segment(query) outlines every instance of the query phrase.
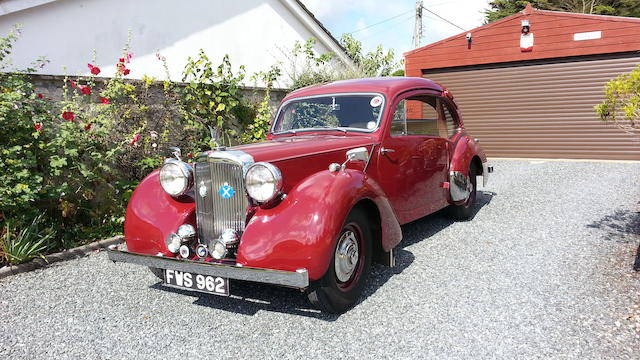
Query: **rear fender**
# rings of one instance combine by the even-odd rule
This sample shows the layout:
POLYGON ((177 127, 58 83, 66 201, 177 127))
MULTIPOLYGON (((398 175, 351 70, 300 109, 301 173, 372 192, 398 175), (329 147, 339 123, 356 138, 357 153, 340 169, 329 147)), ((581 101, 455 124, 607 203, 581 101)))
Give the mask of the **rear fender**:
POLYGON ((134 191, 127 208, 124 227, 125 240, 129 251, 143 254, 156 255, 160 253, 173 256, 166 247, 165 239, 170 233, 175 232, 180 225, 187 223, 195 226, 195 203, 187 200, 183 202, 173 198, 164 191, 159 180, 159 171, 157 170, 147 176, 134 191))
POLYGON ((349 212, 361 199, 370 199, 376 204, 382 220, 382 247, 386 252, 393 248, 402 238, 401 229, 394 213, 381 188, 361 170, 346 169, 336 172, 322 171, 308 177, 293 188, 277 206, 267 209, 258 209, 247 225, 238 249, 238 263, 248 266, 293 271, 304 268, 308 270, 310 280, 316 280, 322 277, 327 270, 338 235, 349 212))
POLYGON ((469 181, 469 170, 473 162, 480 173, 475 175, 483 175, 483 185, 486 185, 485 167, 486 157, 480 145, 474 140, 463 134, 458 140, 455 145, 454 152, 452 156, 449 175, 450 191, 450 202, 455 203, 465 201, 470 190, 471 185, 469 181))

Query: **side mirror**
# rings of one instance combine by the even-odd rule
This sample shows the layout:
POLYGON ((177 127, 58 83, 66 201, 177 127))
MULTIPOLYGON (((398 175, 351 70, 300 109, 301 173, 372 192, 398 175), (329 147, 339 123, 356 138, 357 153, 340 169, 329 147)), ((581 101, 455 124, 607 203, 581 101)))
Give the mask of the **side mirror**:
POLYGON ((369 154, 367 148, 363 147, 358 147, 360 148, 355 148, 347 151, 346 154, 346 160, 347 162, 354 161, 363 161, 367 162, 369 159, 369 154))

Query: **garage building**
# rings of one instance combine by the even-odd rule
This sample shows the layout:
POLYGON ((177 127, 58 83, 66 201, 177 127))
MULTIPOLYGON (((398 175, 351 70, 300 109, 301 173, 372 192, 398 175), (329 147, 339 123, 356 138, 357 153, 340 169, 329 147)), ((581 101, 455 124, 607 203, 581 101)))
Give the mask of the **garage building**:
POLYGON ((529 5, 522 12, 429 45, 405 53, 406 76, 421 76, 439 82, 450 90, 460 106, 465 126, 473 136, 479 138, 488 155, 492 157, 596 159, 640 160, 640 140, 611 124, 601 122, 592 108, 603 100, 603 87, 608 80, 632 70, 640 61, 640 19, 536 10, 529 5))

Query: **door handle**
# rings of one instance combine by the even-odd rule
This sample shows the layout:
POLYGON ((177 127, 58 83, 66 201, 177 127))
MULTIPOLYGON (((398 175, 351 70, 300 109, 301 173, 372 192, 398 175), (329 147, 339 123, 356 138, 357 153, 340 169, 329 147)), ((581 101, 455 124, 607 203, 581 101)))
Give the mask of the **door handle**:
POLYGON ((394 149, 384 148, 383 146, 380 150, 381 153, 383 154, 395 152, 395 150, 394 149))

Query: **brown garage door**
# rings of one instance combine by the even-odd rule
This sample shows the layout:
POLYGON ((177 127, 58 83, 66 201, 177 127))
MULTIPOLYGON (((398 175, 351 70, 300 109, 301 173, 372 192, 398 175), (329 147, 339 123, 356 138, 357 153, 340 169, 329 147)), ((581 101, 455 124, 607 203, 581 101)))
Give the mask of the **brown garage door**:
POLYGON ((611 125, 601 122, 595 115, 593 107, 602 101, 604 84, 610 79, 622 73, 632 70, 640 61, 640 57, 554 63, 486 69, 476 69, 441 72, 430 71, 424 75, 450 89, 460 107, 465 125, 472 136, 479 138, 489 157, 563 158, 640 160, 640 140, 611 125))

